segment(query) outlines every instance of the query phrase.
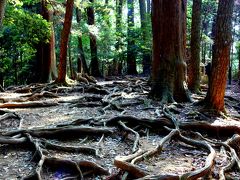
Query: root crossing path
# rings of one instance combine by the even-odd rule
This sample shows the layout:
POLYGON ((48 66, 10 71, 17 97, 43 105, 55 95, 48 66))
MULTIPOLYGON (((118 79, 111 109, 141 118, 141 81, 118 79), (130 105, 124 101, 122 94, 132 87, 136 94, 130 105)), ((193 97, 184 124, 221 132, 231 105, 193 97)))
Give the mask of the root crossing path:
MULTIPOLYGON (((206 179, 240 179, 240 104, 239 93, 234 93, 228 90, 225 100, 228 115, 217 115, 191 103, 185 104, 173 104, 163 105, 159 102, 148 99, 149 86, 145 78, 128 77, 128 78, 96 83, 77 83, 67 87, 59 86, 55 84, 32 84, 27 86, 13 87, 0 94, 0 179, 32 179, 36 180, 49 179, 103 179, 114 180, 121 179, 125 180, 130 179, 183 180, 206 179)), ((192 94, 192 98, 196 101, 203 99, 205 95, 203 91, 201 95, 192 94)))

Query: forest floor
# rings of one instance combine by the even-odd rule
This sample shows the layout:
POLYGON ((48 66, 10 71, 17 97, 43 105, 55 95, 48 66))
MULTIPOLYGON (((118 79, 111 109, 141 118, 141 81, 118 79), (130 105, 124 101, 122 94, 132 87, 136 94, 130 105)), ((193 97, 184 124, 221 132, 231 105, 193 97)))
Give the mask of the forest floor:
POLYGON ((240 179, 240 89, 236 85, 228 86, 225 99, 227 114, 218 116, 214 113, 194 104, 205 97, 205 92, 192 95, 194 103, 189 103, 162 105, 158 102, 146 98, 150 89, 145 78, 128 77, 123 79, 113 79, 109 81, 101 81, 96 84, 88 84, 80 83, 67 87, 61 87, 51 84, 33 84, 25 86, 8 88, 6 92, 0 93, 0 179, 109 179, 183 179, 240 179))

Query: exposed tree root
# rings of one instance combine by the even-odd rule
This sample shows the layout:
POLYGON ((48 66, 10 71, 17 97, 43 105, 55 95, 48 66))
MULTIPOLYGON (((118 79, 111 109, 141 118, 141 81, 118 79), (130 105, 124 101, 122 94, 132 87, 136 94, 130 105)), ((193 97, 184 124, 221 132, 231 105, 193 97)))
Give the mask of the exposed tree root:
POLYGON ((16 119, 20 120, 21 119, 16 113, 10 112, 6 112, 5 114, 1 115, 0 116, 0 122, 4 120, 11 119, 16 119))
POLYGON ((58 150, 58 151, 69 152, 81 153, 93 155, 98 156, 98 153, 96 149, 94 148, 83 146, 64 146, 55 144, 50 142, 46 140, 42 140, 40 141, 43 146, 47 149, 58 150))
POLYGON ((179 176, 175 175, 150 175, 146 176, 142 178, 138 178, 137 180, 180 180, 179 176))
POLYGON ((33 93, 33 94, 29 96, 29 94, 26 100, 27 101, 37 101, 43 98, 58 98, 59 96, 54 93, 46 91, 43 91, 39 93, 33 93))
POLYGON ((180 129, 187 130, 191 129, 193 131, 204 132, 208 132, 208 134, 210 134, 221 137, 222 136, 226 136, 233 135, 235 133, 240 134, 240 127, 236 126, 226 125, 227 126, 221 125, 213 125, 207 122, 195 121, 191 122, 183 122, 179 123, 179 125, 180 129))
POLYGON ((95 120, 94 118, 90 118, 84 119, 80 118, 80 119, 75 120, 69 123, 57 124, 56 127, 72 126, 77 126, 85 124, 91 124, 92 121, 96 121, 95 120))
POLYGON ((59 104, 56 102, 39 101, 33 101, 35 102, 14 102, 4 103, 0 104, 0 108, 29 108, 44 107, 55 106, 59 104))
POLYGON ((98 94, 102 95, 106 95, 110 93, 108 90, 99 88, 100 87, 91 86, 87 89, 85 89, 85 92, 88 93, 98 94))
POLYGON ((134 164, 143 160, 146 158, 150 158, 153 157, 153 156, 161 153, 163 146, 166 142, 171 140, 173 137, 179 133, 179 131, 174 129, 174 130, 171 131, 168 135, 161 139, 161 140, 157 146, 153 149, 148 151, 141 155, 133 159, 133 160, 130 162, 134 164))
POLYGON ((129 163, 131 162, 126 162, 129 161, 135 156, 131 156, 131 158, 127 157, 118 156, 116 157, 115 157, 114 161, 114 165, 119 168, 130 173, 133 177, 138 178, 144 177, 144 176, 148 175, 148 173, 141 169, 136 165, 129 163))
POLYGON ((82 173, 86 175, 88 175, 85 173, 90 171, 88 170, 91 170, 91 173, 95 174, 104 175, 109 175, 109 171, 108 170, 93 162, 89 161, 85 161, 81 160, 83 161, 77 161, 77 163, 81 169, 85 170, 86 171, 82 173))
POLYGON ((12 136, 21 133, 23 134, 26 133, 30 134, 31 136, 38 137, 56 137, 60 138, 60 137, 64 138, 74 136, 90 135, 94 135, 111 134, 114 132, 114 128, 108 128, 106 127, 98 128, 87 126, 72 126, 68 127, 62 127, 39 129, 24 129, 12 131, 4 132, 2 132, 2 134, 8 136, 12 136))
POLYGON ((86 102, 84 103, 79 103, 75 104, 72 106, 69 107, 76 107, 80 108, 87 107, 99 107, 103 105, 99 102, 86 102))
POLYGON ((16 138, 4 136, 1 136, 0 139, 0 144, 14 144, 14 145, 26 143, 27 141, 28 140, 24 137, 16 138))
POLYGON ((203 148, 207 149, 210 153, 206 159, 205 164, 205 166, 203 168, 199 169, 196 170, 182 175, 181 178, 181 179, 185 180, 192 180, 205 176, 211 169, 214 163, 214 159, 216 155, 216 153, 214 149, 212 148, 210 144, 209 144, 205 141, 200 141, 194 140, 187 138, 180 134, 179 135, 180 140, 186 143, 187 144, 201 148, 203 148))
MULTIPOLYGON (((34 84, 26 87, 18 87, 14 92, 29 93, 16 99, 2 99, 3 103, 0 104, 0 108, 20 108, 43 107, 59 105, 58 103, 70 103, 70 106, 79 108, 86 107, 91 108, 98 107, 97 110, 104 114, 99 117, 94 116, 85 118, 80 115, 78 119, 59 124, 46 128, 23 129, 13 130, 1 130, 0 144, 8 145, 22 145, 34 151, 32 159, 37 164, 32 173, 23 179, 42 180, 47 167, 54 172, 60 167, 70 169, 71 175, 66 176, 65 179, 86 179, 93 174, 102 176, 103 180, 109 174, 108 170, 96 163, 109 156, 106 152, 105 146, 111 138, 105 137, 109 135, 120 139, 116 126, 128 134, 134 134, 131 137, 133 144, 131 148, 132 154, 124 156, 116 156, 114 160, 114 165, 119 169, 121 173, 117 173, 122 180, 138 178, 144 180, 148 179, 169 180, 191 180, 201 178, 216 170, 213 169, 216 152, 223 146, 225 153, 221 151, 220 155, 225 154, 223 165, 219 167, 215 166, 221 180, 225 180, 227 172, 232 171, 236 166, 240 171, 240 162, 239 158, 240 154, 240 127, 233 125, 217 125, 211 124, 214 119, 194 109, 194 117, 191 113, 187 114, 187 122, 177 118, 186 110, 184 105, 174 103, 169 106, 163 106, 156 102, 144 99, 149 88, 146 84, 146 80, 138 80, 130 77, 130 81, 122 82, 116 82, 112 84, 104 84, 100 85, 91 83, 84 75, 87 84, 75 84, 75 87, 61 87, 51 84, 47 86, 34 84), (168 155, 168 150, 161 155, 163 147, 173 138, 176 142, 180 142, 187 147, 191 146, 209 152, 205 157, 205 165, 198 164, 198 169, 191 171, 191 168, 187 173, 177 174, 169 174, 166 171, 161 174, 153 173, 141 168, 142 163, 150 159, 156 156, 164 156, 168 155), (92 142, 88 138, 94 136, 101 137, 94 147, 85 145, 77 146, 53 143, 49 140, 54 138, 60 139, 83 137, 83 141, 79 140, 77 144, 88 143, 92 142), (70 92, 87 93, 92 94, 82 94, 76 98, 70 100, 62 98, 55 101, 45 101, 46 98, 59 98, 58 94, 65 95, 70 92), (146 118, 129 114, 130 109, 148 111, 154 115, 146 118), (151 138, 159 133, 162 134, 170 132, 160 140, 154 148, 150 142, 151 138), (91 155, 91 158, 96 156, 96 162, 84 160, 74 159, 75 155, 80 153, 85 155, 91 155), (75 152, 73 157, 68 158, 54 157, 50 154, 53 152, 61 152, 68 156, 75 152), (223 138, 233 136, 226 141, 216 141, 211 139, 212 137, 223 138), (140 149, 142 145, 140 142, 152 147, 145 150, 140 149), (147 134, 146 140, 140 136, 147 134), (196 117, 203 121, 194 121, 196 117), (201 133, 188 132, 189 130, 196 131, 201 133), (207 137, 203 137, 203 131, 207 137), (81 126, 87 124, 91 126, 81 126), (133 101, 127 98, 133 98, 133 101), (108 113, 112 110, 116 111, 108 113)), ((0 122, 10 119, 22 119, 18 115, 6 110, 0 110, 0 122)), ((226 97, 231 105, 232 102, 239 103, 237 99, 230 97, 226 97)), ((114 149, 111 155, 116 154, 114 149)), ((189 163, 191 167, 196 165, 189 163)), ((166 101, 171 101, 171 99, 166 99, 166 101)), ((129 152, 129 148, 124 154, 129 152)), ((201 163, 202 155, 199 159, 201 163)))
POLYGON ((159 127, 168 126, 173 127, 173 125, 171 121, 170 120, 163 117, 156 119, 139 118, 132 116, 118 116, 105 120, 100 120, 98 124, 106 123, 106 125, 116 125, 118 121, 128 122, 130 124, 144 124, 148 126, 146 127, 159 127))
POLYGON ((164 144, 165 143, 171 139, 172 137, 178 133, 178 130, 172 130, 168 135, 164 137, 156 148, 152 150, 146 151, 142 151, 140 150, 134 154, 127 156, 117 156, 114 160, 114 165, 119 168, 123 170, 128 172, 136 178, 140 178, 146 176, 147 174, 148 173, 141 169, 136 165, 133 165, 137 162, 138 162, 145 159, 143 158, 148 158, 153 156, 161 152, 161 150, 164 144), (129 161, 131 162, 128 162, 129 161))
POLYGON ((135 140, 133 145, 132 152, 135 152, 137 150, 137 146, 139 143, 140 136, 139 133, 130 128, 126 126, 123 122, 119 121, 118 123, 122 126, 125 131, 130 132, 134 134, 135 134, 135 140))

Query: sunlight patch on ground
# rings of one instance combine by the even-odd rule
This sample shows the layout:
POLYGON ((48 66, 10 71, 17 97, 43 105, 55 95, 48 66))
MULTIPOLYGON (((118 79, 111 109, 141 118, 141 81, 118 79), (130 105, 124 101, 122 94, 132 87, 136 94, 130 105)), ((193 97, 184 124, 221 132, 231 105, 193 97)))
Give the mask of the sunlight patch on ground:
POLYGON ((113 84, 114 82, 119 83, 125 83, 129 81, 100 81, 96 83, 98 84, 96 85, 102 85, 113 84))

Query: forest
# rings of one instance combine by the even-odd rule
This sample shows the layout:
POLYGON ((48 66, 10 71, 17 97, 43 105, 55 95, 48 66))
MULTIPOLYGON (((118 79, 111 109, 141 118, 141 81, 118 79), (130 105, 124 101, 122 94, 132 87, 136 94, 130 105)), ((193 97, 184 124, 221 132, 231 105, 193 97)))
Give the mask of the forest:
POLYGON ((0 0, 0 179, 15 180, 75 180, 79 179, 112 180, 205 180, 209 179, 224 180, 240 180, 240 0, 0 0))

